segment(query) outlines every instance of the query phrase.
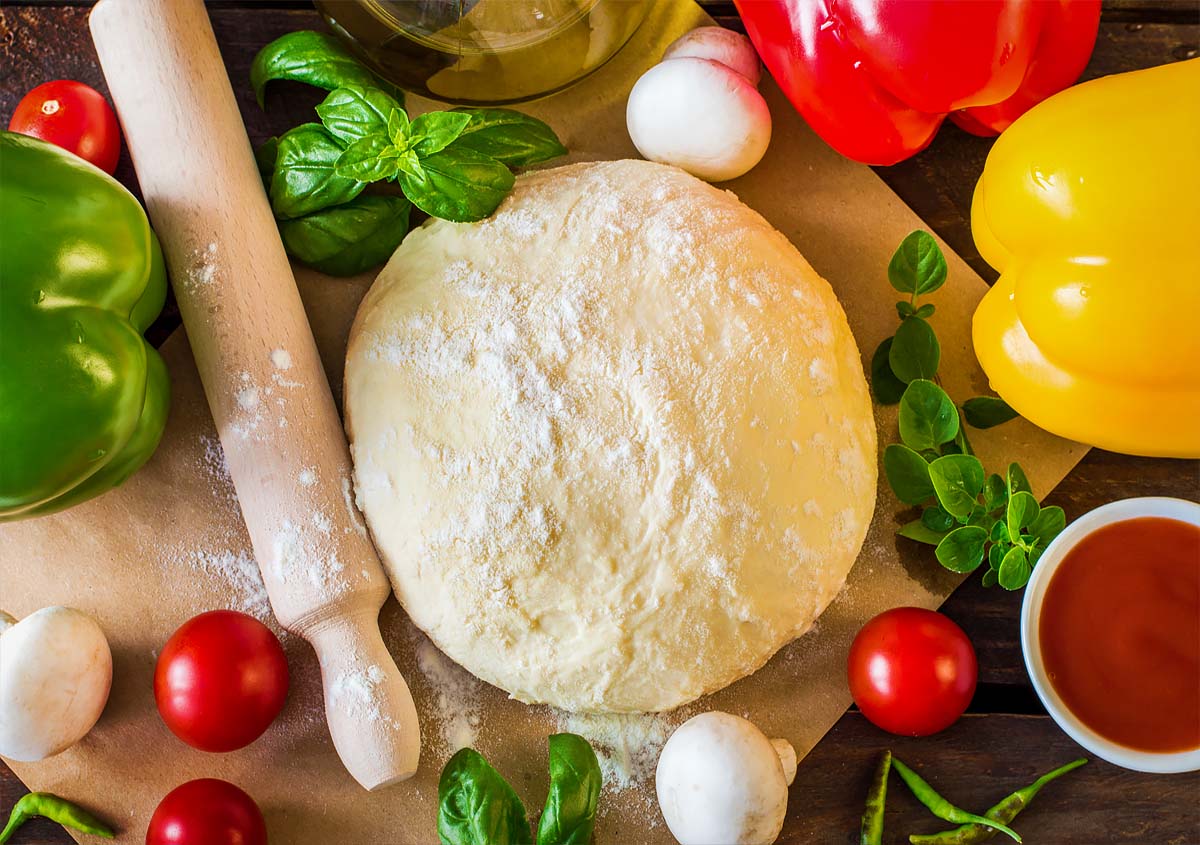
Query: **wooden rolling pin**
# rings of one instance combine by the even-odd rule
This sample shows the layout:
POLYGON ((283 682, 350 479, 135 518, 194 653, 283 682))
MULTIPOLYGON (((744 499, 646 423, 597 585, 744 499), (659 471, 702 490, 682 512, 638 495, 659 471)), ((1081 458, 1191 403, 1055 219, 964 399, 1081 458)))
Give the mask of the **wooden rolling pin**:
POLYGON ((369 790, 410 777, 419 765, 420 737, 413 697, 381 639, 377 615, 391 588, 354 504, 347 443, 287 257, 282 246, 239 111, 202 0, 100 0, 89 20, 100 61, 121 121, 154 229, 159 236, 180 309, 273 610, 283 626, 312 643, 321 664, 327 720, 336 749, 350 774, 369 790))

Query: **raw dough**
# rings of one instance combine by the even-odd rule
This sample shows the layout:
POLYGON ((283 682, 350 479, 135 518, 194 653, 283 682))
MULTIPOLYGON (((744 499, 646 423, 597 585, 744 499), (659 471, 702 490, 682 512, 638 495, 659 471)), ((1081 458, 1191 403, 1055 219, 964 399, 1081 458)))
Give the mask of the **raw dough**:
POLYGON ((652 711, 672 708, 748 675, 809 626, 840 589, 862 543, 873 508, 876 479, 875 431, 859 353, 834 293, 783 236, 733 196, 669 166, 637 160, 573 165, 524 175, 493 217, 476 225, 431 221, 407 237, 359 308, 348 348, 345 406, 360 503, 400 600, 411 617, 452 659, 520 700, 580 711, 652 711))

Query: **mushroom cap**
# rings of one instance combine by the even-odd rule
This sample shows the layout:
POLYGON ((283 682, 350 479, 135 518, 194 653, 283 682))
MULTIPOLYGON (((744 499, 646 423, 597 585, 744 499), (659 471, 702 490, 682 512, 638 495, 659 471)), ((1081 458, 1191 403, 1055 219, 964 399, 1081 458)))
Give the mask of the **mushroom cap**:
POLYGON ((105 635, 96 622, 84 613, 67 607, 56 606, 42 609, 0 633, 0 755, 22 762, 37 761, 58 753, 77 742, 93 727, 103 710, 111 687, 112 657, 105 635))
POLYGON ((656 773, 656 789, 660 807, 671 833, 681 845, 768 845, 776 840, 785 820, 788 792, 783 766, 772 742, 752 723, 735 715, 713 711, 696 716, 679 727, 663 747, 656 773))
POLYGON ((674 165, 707 181, 725 181, 744 174, 760 161, 771 140, 771 116, 765 100, 747 79, 725 65, 710 59, 688 57, 671 59, 649 69, 632 88, 627 105, 627 126, 631 139, 643 157, 652 161, 674 165))
POLYGON ((674 41, 665 51, 662 61, 686 57, 709 59, 728 66, 756 87, 761 79, 761 63, 753 44, 747 36, 720 26, 704 26, 690 31, 674 41))

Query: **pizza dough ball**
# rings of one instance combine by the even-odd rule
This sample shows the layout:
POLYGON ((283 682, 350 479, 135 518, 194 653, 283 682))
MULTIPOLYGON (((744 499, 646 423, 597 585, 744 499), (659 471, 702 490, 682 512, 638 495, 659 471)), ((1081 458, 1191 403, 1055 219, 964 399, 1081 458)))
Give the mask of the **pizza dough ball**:
POLYGON ((757 670, 780 647, 806 631, 840 589, 862 543, 873 509, 876 479, 875 431, 860 355, 832 290, 782 235, 733 196, 673 168, 636 160, 573 165, 524 175, 492 218, 472 225, 431 220, 408 236, 368 293, 357 316, 348 348, 345 406, 358 498, 400 600, 415 623, 453 660, 520 700, 578 711, 654 711, 673 708, 757 670))

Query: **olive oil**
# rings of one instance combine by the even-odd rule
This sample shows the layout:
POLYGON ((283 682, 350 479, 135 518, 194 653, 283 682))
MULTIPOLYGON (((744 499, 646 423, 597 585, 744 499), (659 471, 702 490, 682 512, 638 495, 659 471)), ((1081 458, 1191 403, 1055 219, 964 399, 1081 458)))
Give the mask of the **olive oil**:
POLYGON ((480 105, 520 102, 561 90, 600 67, 625 44, 644 18, 650 0, 316 0, 316 5, 336 32, 343 37, 382 74, 404 89, 449 102, 480 105))

